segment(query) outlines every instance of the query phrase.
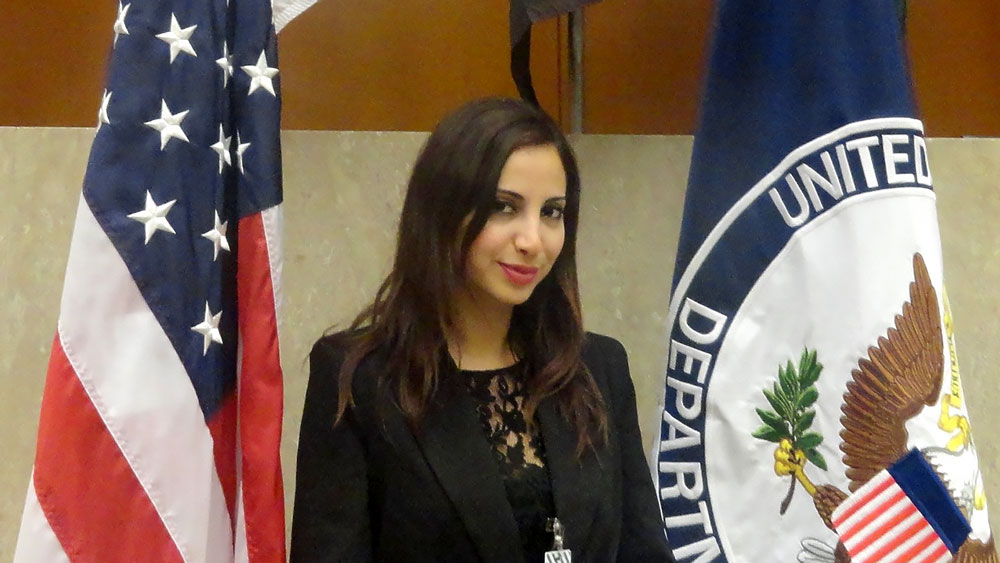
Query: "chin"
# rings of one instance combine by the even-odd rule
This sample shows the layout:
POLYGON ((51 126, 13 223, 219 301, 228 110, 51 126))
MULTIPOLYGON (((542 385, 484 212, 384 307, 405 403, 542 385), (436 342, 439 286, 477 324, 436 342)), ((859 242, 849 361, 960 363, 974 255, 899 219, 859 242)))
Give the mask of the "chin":
POLYGON ((528 302, 528 301, 530 297, 530 293, 529 295, 519 299, 511 300, 510 303, 513 306, 519 306, 523 305, 528 302))
POLYGON ((511 307, 522 305, 530 299, 532 292, 527 292, 522 294, 509 294, 501 296, 496 296, 497 300, 506 305, 513 306, 511 307))
POLYGON ((512 307, 522 305, 528 301, 535 291, 536 286, 532 286, 527 288, 505 287, 500 290, 492 292, 493 298, 499 302, 512 307))

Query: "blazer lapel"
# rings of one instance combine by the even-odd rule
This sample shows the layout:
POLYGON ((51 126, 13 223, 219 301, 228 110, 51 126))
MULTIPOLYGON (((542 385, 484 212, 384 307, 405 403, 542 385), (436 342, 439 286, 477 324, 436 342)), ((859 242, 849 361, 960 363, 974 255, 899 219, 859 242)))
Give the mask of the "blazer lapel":
POLYGON ((551 480, 554 501, 558 518, 563 525, 565 533, 565 548, 573 550, 585 544, 584 538, 589 537, 595 513, 602 495, 607 493, 602 476, 602 461, 592 452, 586 452, 581 460, 576 457, 577 431, 559 413, 555 401, 550 397, 540 403, 537 413, 542 433, 551 480))
POLYGON ((447 399, 431 408, 425 417, 423 429, 417 437, 426 458, 455 507, 485 563, 523 562, 518 530, 495 459, 481 429, 472 398, 455 384, 449 393, 444 393, 447 399))

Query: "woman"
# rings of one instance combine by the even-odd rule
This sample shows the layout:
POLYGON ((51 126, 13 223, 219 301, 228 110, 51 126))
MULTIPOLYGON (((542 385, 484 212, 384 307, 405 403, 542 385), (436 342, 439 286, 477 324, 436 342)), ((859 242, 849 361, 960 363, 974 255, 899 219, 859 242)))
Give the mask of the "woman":
POLYGON ((576 162, 568 143, 552 120, 541 111, 516 100, 495 98, 471 102, 443 119, 428 140, 415 163, 401 214, 394 266, 371 304, 346 332, 323 337, 314 345, 300 436, 291 551, 292 562, 337 561, 540 563, 553 546, 571 550, 573 562, 672 562, 640 441, 633 391, 624 350, 617 341, 582 330, 575 261, 580 185, 576 162))

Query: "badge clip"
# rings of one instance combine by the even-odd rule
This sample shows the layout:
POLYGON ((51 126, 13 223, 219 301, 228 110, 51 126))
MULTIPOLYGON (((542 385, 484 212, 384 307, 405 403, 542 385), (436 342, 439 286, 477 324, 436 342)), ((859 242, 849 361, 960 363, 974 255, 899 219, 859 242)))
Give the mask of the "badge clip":
POLYGON ((572 558, 571 551, 564 548, 564 529, 562 524, 557 517, 546 520, 546 531, 553 532, 553 545, 552 549, 544 553, 544 563, 572 563, 572 558))

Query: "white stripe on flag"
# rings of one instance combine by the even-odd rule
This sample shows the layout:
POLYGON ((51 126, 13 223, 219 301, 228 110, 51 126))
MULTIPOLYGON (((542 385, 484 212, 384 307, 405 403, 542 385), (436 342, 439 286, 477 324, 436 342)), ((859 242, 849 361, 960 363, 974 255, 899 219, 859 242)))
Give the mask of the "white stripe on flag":
POLYGON ((913 563, 948 563, 953 560, 953 556, 943 543, 939 539, 923 550, 913 559, 913 563), (934 557, 935 552, 940 553, 937 557, 934 557), (943 553, 940 552, 943 547, 943 553))
POLYGON ((246 521, 245 506, 243 500, 243 493, 242 478, 237 482, 236 498, 236 502, 234 511, 236 515, 234 563, 249 563, 249 557, 246 530, 246 521))
POLYGON ((908 499, 899 487, 894 484, 862 507, 843 524, 837 526, 838 531, 843 530, 841 534, 842 541, 849 550, 854 550, 855 546, 867 543, 872 534, 881 534, 885 527, 886 523, 895 518, 902 512, 914 509, 912 502, 908 499), (861 520, 874 514, 878 514, 872 520, 854 530, 854 526, 861 520), (894 501, 892 497, 898 497, 894 501))
POLYGON ((311 6, 318 0, 272 0, 273 20, 275 28, 275 33, 280 32, 284 26, 311 6))
POLYGON ((21 524, 14 555, 13 563, 69 563, 69 559, 65 553, 58 539, 52 530, 37 498, 34 486, 34 474, 29 483, 21 524))
POLYGON ((857 505, 862 505, 864 500, 876 490, 890 485, 886 484, 894 481, 890 474, 884 471, 880 471, 866 483, 856 491, 836 508, 831 516, 834 525, 839 528, 852 526, 855 519, 853 514, 848 519, 844 519, 843 515, 850 510, 857 510, 857 505))
POLYGON ((887 470, 876 475, 841 504, 833 513, 832 520, 841 540, 856 563, 933 563, 950 561, 951 555, 937 533, 887 470))
MULTIPOLYGON (((235 522, 234 527, 234 563, 249 563, 249 549, 247 537, 245 503, 243 499, 243 468, 241 412, 237 407, 236 420, 235 463, 236 479, 235 504, 233 509, 235 522)), ((236 368, 237 378, 236 393, 241 389, 240 383, 243 377, 242 369, 243 349, 244 344, 242 335, 238 335, 236 359, 236 368)))
POLYGON ((213 443, 192 385, 178 356, 132 279, 125 264, 81 196, 69 257, 58 329, 64 351, 94 405, 153 504, 186 562, 231 561, 231 523, 222 489, 214 464, 213 443))
POLYGON ((280 326, 282 299, 283 244, 283 208, 282 203, 260 211, 263 232, 266 243, 269 262, 270 274, 275 310, 275 318, 279 321, 276 326, 279 345, 281 341, 280 335, 281 331, 280 326))
MULTIPOLYGON (((900 558, 899 561, 904 561, 907 563, 927 563, 950 562, 953 556, 941 540, 936 535, 933 530, 930 533, 935 534, 935 540, 928 546, 916 555, 904 560, 900 558)), ((898 558, 905 554, 905 551, 897 551, 890 555, 898 558)))
MULTIPOLYGON (((892 528, 879 530, 878 535, 865 549, 852 556, 852 561, 856 563, 883 561, 894 561, 888 557, 873 558, 875 554, 889 544, 897 541, 900 535, 915 527, 926 526, 900 545, 911 547, 921 539, 925 539, 928 533, 934 533, 933 529, 928 526, 920 513, 916 512, 892 528)), ((888 553, 895 553, 899 550, 894 549, 888 553)))
MULTIPOLYGON (((918 513, 917 517, 910 521, 911 526, 919 529, 916 533, 901 543, 894 549, 886 553, 880 560, 883 561, 903 561, 902 556, 919 544, 924 542, 929 539, 934 538, 930 546, 937 547, 943 544, 935 537, 935 532, 918 513)), ((891 530, 889 539, 893 540, 899 537, 900 534, 908 530, 910 526, 901 526, 891 530)), ((911 563, 923 562, 923 559, 917 558, 910 558, 905 561, 911 563)))
POLYGON ((866 525, 856 530, 853 534, 841 536, 841 540, 851 553, 856 553, 898 527, 917 514, 912 513, 913 505, 905 498, 887 507, 878 507, 879 510, 885 510, 885 512, 866 525), (904 518, 895 525, 891 525, 890 519, 904 518))

